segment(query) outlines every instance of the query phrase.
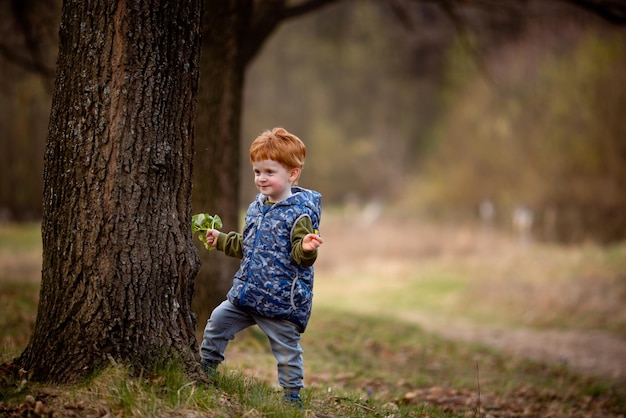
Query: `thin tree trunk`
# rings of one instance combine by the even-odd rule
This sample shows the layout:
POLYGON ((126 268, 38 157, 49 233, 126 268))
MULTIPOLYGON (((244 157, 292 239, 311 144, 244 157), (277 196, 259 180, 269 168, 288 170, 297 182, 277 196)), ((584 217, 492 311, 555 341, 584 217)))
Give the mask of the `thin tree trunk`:
MULTIPOLYGON (((203 39, 199 93, 198 114, 196 119, 197 139, 197 149, 195 160, 193 203, 194 213, 203 212, 220 215, 224 223, 223 231, 239 230, 239 200, 240 134, 245 63, 242 57, 242 44, 252 7, 251 0, 204 0, 203 39)), ((232 277, 239 264, 239 260, 227 257, 215 251, 206 251, 196 240, 203 266, 196 279, 196 295, 194 301, 194 310, 198 315, 198 324, 203 325, 213 309, 223 300, 232 283, 232 277)))
POLYGON ((197 355, 194 316, 191 309, 194 277, 200 265, 190 237, 193 122, 198 77, 200 0, 152 1, 101 0, 95 1, 71 0, 64 3, 60 37, 60 49, 44 167, 43 261, 41 294, 34 334, 18 362, 36 380, 73 381, 104 365, 119 361, 135 368, 150 368, 160 361, 175 357, 192 366, 197 355))

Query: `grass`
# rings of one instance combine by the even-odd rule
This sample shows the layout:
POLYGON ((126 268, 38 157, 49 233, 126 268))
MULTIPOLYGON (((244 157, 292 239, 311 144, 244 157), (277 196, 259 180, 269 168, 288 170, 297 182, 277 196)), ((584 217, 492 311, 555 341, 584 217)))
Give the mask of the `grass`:
POLYGON ((2 223, 0 226, 0 252, 5 253, 22 253, 36 249, 41 248, 41 238, 40 223, 19 224, 10 224, 2 223))
POLYGON ((15 347, 25 346, 29 337, 33 330, 36 317, 39 286, 37 283, 22 283, 11 281, 0 281, 0 347, 6 346, 15 347))
MULTIPOLYGON (((326 311, 316 315, 313 329, 307 332, 303 343, 308 348, 307 360, 316 371, 313 375, 343 376, 337 382, 339 386, 347 382, 354 386, 369 380, 372 385, 377 388, 384 399, 401 396, 408 390, 431 386, 462 387, 475 390, 477 366, 483 388, 504 395, 509 389, 529 384, 561 388, 568 384, 563 380, 573 378, 565 369, 503 355, 480 344, 460 344, 439 338, 422 330, 419 326, 383 317, 360 316, 338 311, 326 311)), ((364 391, 375 397, 379 392, 363 386, 364 391)))
POLYGON ((359 244, 360 235, 370 233, 354 225, 343 225, 332 221, 330 228, 325 230, 326 248, 337 242, 336 247, 327 249, 316 284, 317 294, 322 294, 320 303, 332 306, 339 303, 359 312, 405 312, 412 311, 451 318, 462 318, 476 323, 520 327, 602 331, 622 338, 626 335, 626 242, 605 247, 589 244, 578 246, 561 246, 536 242, 523 244, 503 234, 470 227, 453 227, 425 225, 409 221, 402 223, 385 222, 376 227, 376 246, 346 247, 345 240, 359 244))
MULTIPOLYGON (((126 416, 143 417, 166 416, 279 416, 326 416, 375 417, 380 416, 419 417, 485 416, 486 411, 512 416, 516 414, 543 415, 549 411, 554 416, 617 416, 624 407, 624 393, 607 382, 580 376, 562 367, 552 366, 505 355, 480 345, 452 343, 424 332, 417 326, 382 317, 361 316, 340 311, 322 310, 316 312, 309 330, 304 334, 307 386, 303 393, 305 411, 299 411, 281 403, 281 392, 272 384, 274 365, 267 344, 259 345, 259 331, 254 328, 240 335, 228 351, 228 361, 220 367, 220 373, 213 386, 188 380, 177 363, 171 363, 143 376, 131 376, 123 366, 111 367, 97 374, 80 386, 49 386, 32 383, 7 382, 1 387, 0 414, 11 408, 35 408, 37 399, 42 402, 41 411, 73 416, 126 416), (271 376, 262 376, 269 369, 271 376)), ((20 349, 14 346, 14 352, 2 352, 2 360, 7 360, 20 349)))
MULTIPOLYGON (((496 315, 502 324, 530 323, 523 314, 533 309, 541 314, 530 324, 581 329, 600 323, 603 331, 620 333, 623 307, 616 302, 623 284, 625 246, 564 248, 538 245, 524 249, 509 243, 468 245, 465 237, 422 229, 419 241, 387 242, 371 250, 340 245, 339 239, 351 233, 346 230, 323 230, 329 255, 339 255, 339 261, 330 256, 319 260, 314 314, 302 342, 305 353, 306 386, 303 412, 282 403, 280 390, 276 386, 275 364, 265 336, 255 327, 240 334, 227 350, 227 357, 213 386, 190 380, 175 362, 140 376, 132 376, 123 365, 103 370, 81 385, 53 386, 6 378, 0 369, 0 417, 21 416, 219 417, 314 417, 398 417, 599 416, 618 417, 626 411, 626 389, 610 380, 579 375, 564 365, 532 361, 476 344, 452 342, 424 331, 418 324, 401 320, 401 313, 417 309, 435 316, 466 317, 478 320, 496 315), (582 302, 575 292, 590 296, 577 313, 570 311, 575 301, 582 302), (541 308, 536 296, 548 294, 552 310, 541 308), (577 324, 581 317, 590 318, 587 325, 577 324)), ((31 254, 40 252, 38 225, 0 227, 0 260, 13 260, 11 275, 0 273, 0 364, 10 360, 23 350, 33 329, 39 288, 31 254)))

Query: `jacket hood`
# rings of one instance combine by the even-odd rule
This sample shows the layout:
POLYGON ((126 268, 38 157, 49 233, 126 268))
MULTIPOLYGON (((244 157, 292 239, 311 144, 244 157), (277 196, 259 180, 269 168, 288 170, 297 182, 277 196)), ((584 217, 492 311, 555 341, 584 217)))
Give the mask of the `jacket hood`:
MULTIPOLYGON (((321 204, 322 196, 319 192, 297 186, 293 186, 291 189, 292 195, 281 201, 274 203, 277 205, 288 204, 286 205, 294 204, 303 205, 309 207, 319 218, 321 211, 321 204)), ((256 200, 261 205, 265 204, 266 197, 259 193, 256 200)))

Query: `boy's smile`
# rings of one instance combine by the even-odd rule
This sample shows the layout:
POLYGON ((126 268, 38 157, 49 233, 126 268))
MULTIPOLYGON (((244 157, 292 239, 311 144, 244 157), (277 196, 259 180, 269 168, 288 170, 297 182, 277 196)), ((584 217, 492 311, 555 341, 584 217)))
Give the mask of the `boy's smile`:
POLYGON ((299 174, 300 170, 296 168, 289 170, 277 161, 271 160, 257 161, 252 163, 252 167, 254 172, 254 179, 255 185, 262 194, 268 198, 270 202, 278 202, 285 199, 291 195, 291 187, 297 179, 299 174))

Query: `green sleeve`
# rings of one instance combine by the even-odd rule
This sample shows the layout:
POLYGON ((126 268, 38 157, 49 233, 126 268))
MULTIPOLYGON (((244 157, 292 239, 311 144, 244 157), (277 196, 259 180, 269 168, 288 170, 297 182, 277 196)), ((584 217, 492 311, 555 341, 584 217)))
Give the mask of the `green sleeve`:
POLYGON ((313 228, 311 220, 307 215, 298 220, 293 230, 291 239, 292 243, 292 248, 291 257, 299 265, 307 267, 312 266, 316 260, 318 253, 317 248, 313 251, 305 251, 302 247, 302 240, 304 236, 310 233, 313 233, 313 228))
POLYGON ((237 258, 242 259, 243 255, 242 236, 239 232, 234 232, 224 233, 220 232, 217 239, 216 248, 221 251, 223 251, 226 255, 237 258))

